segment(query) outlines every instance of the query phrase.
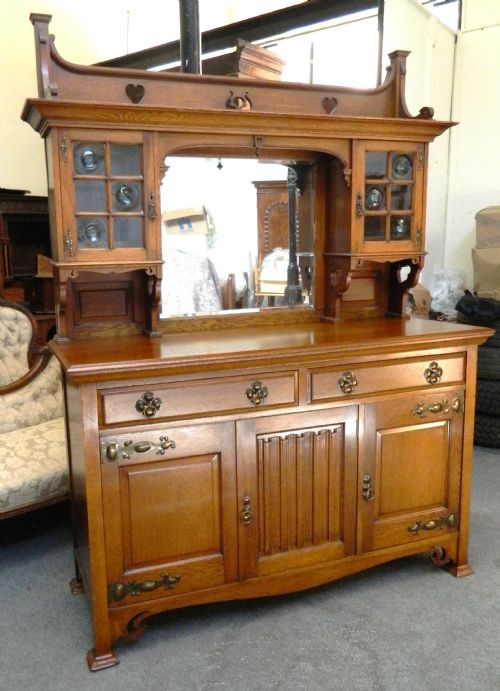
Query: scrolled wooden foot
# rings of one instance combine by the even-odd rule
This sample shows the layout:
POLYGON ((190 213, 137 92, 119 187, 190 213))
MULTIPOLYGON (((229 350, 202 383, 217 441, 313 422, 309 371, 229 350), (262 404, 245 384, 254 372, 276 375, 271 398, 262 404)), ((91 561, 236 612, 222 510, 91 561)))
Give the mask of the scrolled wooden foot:
POLYGON ((123 638, 129 641, 135 641, 139 639, 144 633, 146 628, 146 624, 145 620, 150 614, 149 612, 145 611, 137 614, 130 619, 123 631, 123 638))
POLYGON ((89 650, 86 656, 87 663, 90 671, 99 671, 99 670, 114 666, 119 663, 119 657, 111 648, 109 652, 102 654, 97 654, 95 648, 89 650))
POLYGON ((446 556, 446 550, 440 546, 436 546, 432 548, 430 555, 430 559, 434 566, 441 568, 450 564, 452 560, 446 556))

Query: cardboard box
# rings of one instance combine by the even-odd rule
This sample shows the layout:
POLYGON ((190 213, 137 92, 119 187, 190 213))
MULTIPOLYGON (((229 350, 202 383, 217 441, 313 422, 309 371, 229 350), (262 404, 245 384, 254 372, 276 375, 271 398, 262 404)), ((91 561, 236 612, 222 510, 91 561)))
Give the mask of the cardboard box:
POLYGON ((500 290, 489 291, 485 291, 477 290, 478 291, 474 291, 475 296, 481 298, 486 298, 495 300, 500 302, 500 290))
POLYGON ((412 311, 413 316, 428 318, 432 299, 430 291, 422 284, 418 283, 411 291, 414 302, 414 307, 412 311))
POLYGON ((50 258, 40 254, 37 254, 37 270, 36 277, 41 278, 47 278, 53 276, 52 262, 50 258))
POLYGON ((472 257, 474 276, 474 290, 482 294, 486 292, 494 292, 500 289, 500 247, 472 249, 472 257))
POLYGON ((207 221, 207 217, 205 207, 199 208, 188 208, 162 212, 162 219, 166 226, 166 230, 167 234, 192 236, 197 235, 208 235, 209 230, 207 221))
POLYGON ((492 206, 481 210, 475 215, 476 225, 476 247, 480 249, 491 248, 500 248, 500 206, 492 206))

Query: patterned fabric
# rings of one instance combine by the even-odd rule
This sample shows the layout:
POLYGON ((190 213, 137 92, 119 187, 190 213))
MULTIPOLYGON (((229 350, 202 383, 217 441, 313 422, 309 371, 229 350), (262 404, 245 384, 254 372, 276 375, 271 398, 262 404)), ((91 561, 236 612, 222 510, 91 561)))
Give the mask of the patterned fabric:
POLYGON ((219 282, 214 265, 208 258, 175 249, 169 249, 166 254, 162 284, 162 315, 183 315, 197 313, 207 313, 221 311, 222 305, 219 282))
POLYGON ((14 431, 3 434, 0 439, 1 450, 0 461, 0 513, 14 510, 39 502, 65 495, 68 491, 68 475, 64 419, 60 417, 44 423, 27 427, 21 431, 14 431))
MULTIPOLYGON (((68 470, 62 398, 61 370, 57 360, 53 356, 47 365, 37 377, 20 389, 0 395, 0 514, 64 495, 68 493, 68 470)), ((32 334, 31 323, 23 313, 16 309, 0 306, 0 387, 15 381, 28 372, 28 350, 32 334)))
MULTIPOLYGON (((63 412, 61 373, 58 361, 53 356, 48 364, 38 377, 22 388, 18 390, 0 396, 0 435, 15 430, 38 424, 62 416, 63 412)), ((4 442, 0 436, 0 450, 4 442)), ((0 454, 0 465, 3 459, 0 454)))
POLYGON ((26 315, 16 309, 12 309, 4 306, 0 306, 0 386, 4 386, 18 379, 28 371, 28 349, 32 334, 31 324, 26 315))

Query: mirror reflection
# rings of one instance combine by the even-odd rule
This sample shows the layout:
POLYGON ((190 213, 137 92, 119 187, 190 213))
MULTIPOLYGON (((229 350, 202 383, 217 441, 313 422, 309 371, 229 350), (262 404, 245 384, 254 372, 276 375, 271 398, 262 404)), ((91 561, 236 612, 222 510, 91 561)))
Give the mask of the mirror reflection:
POLYGON ((172 156, 166 158, 161 197, 162 221, 162 255, 164 262, 162 286, 162 317, 214 313, 224 310, 237 310, 290 305, 312 305, 313 253, 314 225, 312 195, 312 167, 310 163, 291 161, 270 162, 253 159, 204 157, 172 156))

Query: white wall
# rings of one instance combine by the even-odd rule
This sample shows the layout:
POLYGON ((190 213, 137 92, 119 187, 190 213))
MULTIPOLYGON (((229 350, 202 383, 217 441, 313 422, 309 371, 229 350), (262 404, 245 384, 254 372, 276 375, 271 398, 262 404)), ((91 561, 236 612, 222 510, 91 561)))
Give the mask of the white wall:
POLYGON ((106 3, 89 0, 80 6, 81 16, 74 11, 75 3, 69 3, 62 0, 49 2, 45 0, 35 3, 31 0, 18 0, 4 3, 0 28, 0 69, 3 79, 3 91, 0 137, 0 187, 27 189, 34 194, 47 194, 43 142, 31 128, 19 119, 26 97, 37 97, 37 90, 33 26, 29 20, 30 11, 54 15, 49 29, 57 38, 56 44, 60 52, 67 60, 75 62, 92 62, 124 52, 126 35, 125 13, 117 10, 117 3, 106 3), (115 26, 115 31, 109 31, 109 26, 115 26))
MULTIPOLYGON (((87 0, 80 2, 69 0, 15 0, 2 2, 2 20, 0 24, 0 72, 2 76, 2 87, 0 119, 0 187, 25 189, 34 194, 46 194, 47 189, 43 143, 38 134, 19 119, 26 97, 37 97, 37 87, 33 28, 29 18, 31 12, 53 15, 49 31, 56 36, 56 48, 64 59, 80 64, 89 64, 171 41, 179 38, 179 5, 177 0, 125 0, 87 0)), ((255 0, 251 3, 222 0, 200 0, 200 25, 203 30, 241 19, 254 13, 263 13, 290 4, 284 0, 255 0)))
MULTIPOLYGON (((453 76, 455 53, 455 33, 443 24, 416 0, 385 0, 385 13, 383 50, 384 56, 396 49, 412 51, 407 59, 406 96, 408 108, 413 115, 417 115, 422 106, 433 106, 435 119, 450 120, 453 94, 453 76)), ((446 241, 449 147, 453 130, 438 137, 430 146, 427 200, 426 249, 428 253, 421 279, 425 285, 430 285, 434 272, 444 267, 446 260, 446 241)))
MULTIPOLYGON (((415 0, 386 0, 384 55, 395 49, 408 49, 407 100, 410 111, 416 115, 423 105, 434 106, 436 119, 457 119, 460 123, 449 135, 440 136, 431 146, 427 214, 427 248, 429 253, 422 279, 427 282, 434 270, 443 267, 465 268, 472 283, 470 252, 475 242, 475 213, 483 207, 500 204, 500 90, 499 86, 500 58, 500 0, 463 0, 463 28, 455 48, 455 35, 415 0)), ((28 189, 34 194, 46 194, 46 179, 42 140, 20 117, 25 98, 37 96, 33 29, 28 17, 31 11, 53 15, 50 29, 56 36, 56 46, 63 57, 72 62, 87 64, 178 38, 178 2, 159 3, 155 0, 131 0, 127 2, 90 0, 83 4, 61 0, 17 0, 4 4, 0 29, 0 68, 3 78, 0 142, 0 187, 28 189)), ((200 22, 203 29, 250 15, 247 3, 231 3, 224 0, 200 0, 200 22)), ((259 0, 259 13, 287 4, 282 0, 259 0)), ((334 60, 329 81, 336 82, 334 60)))
POLYGON ((452 117, 460 123, 453 133, 451 151, 448 207, 446 231, 445 262, 448 267, 461 267, 466 269, 472 288, 471 248, 475 246, 475 214, 483 207, 500 205, 500 1, 496 0, 464 0, 462 30, 458 38, 454 85, 454 92, 452 117))

